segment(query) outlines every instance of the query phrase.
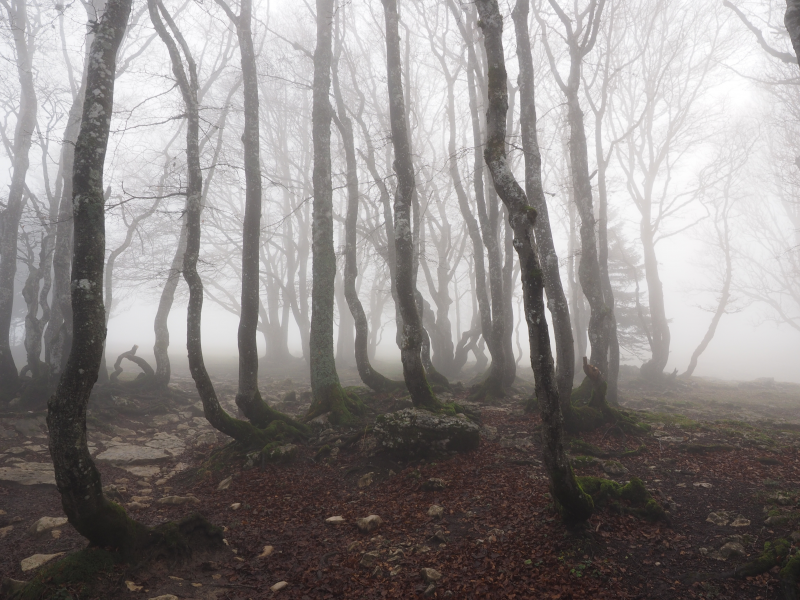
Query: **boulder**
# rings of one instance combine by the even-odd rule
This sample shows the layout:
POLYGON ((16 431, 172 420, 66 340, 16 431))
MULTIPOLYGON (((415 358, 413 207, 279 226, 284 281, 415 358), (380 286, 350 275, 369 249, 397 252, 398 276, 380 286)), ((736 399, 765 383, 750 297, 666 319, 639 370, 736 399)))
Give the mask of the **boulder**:
POLYGON ((51 485, 55 485, 55 478, 53 465, 50 463, 36 463, 21 461, 10 467, 0 467, 0 481, 12 482, 24 485, 39 485, 44 484, 51 485))
POLYGON ((358 529, 361 533, 367 534, 372 532, 378 528, 382 525, 383 521, 378 515, 369 515, 369 516, 359 519, 356 524, 358 529))
POLYGON ((628 469, 618 462, 609 460, 603 463, 603 468, 604 472, 610 475, 615 476, 620 476, 628 473, 628 469))
POLYGON ((429 507, 429 508, 427 513, 429 517, 437 518, 441 518, 444 513, 444 507, 437 505, 433 505, 429 507))
POLYGON ((164 462, 172 456, 164 450, 159 448, 154 448, 147 446, 138 446, 127 444, 119 444, 97 455, 96 460, 100 462, 106 462, 115 465, 123 465, 127 466, 138 465, 149 465, 164 462))
POLYGON ((373 472, 369 472, 359 478, 358 483, 358 488, 364 488, 370 486, 373 482, 373 478, 374 474, 373 472))
POLYGON ((35 554, 21 561, 21 571, 26 572, 31 571, 36 569, 57 557, 64 555, 61 551, 60 553, 50 554, 35 554))
POLYGON ((378 416, 373 432, 380 447, 385 451, 408 458, 446 452, 464 452, 478 449, 480 439, 480 428, 465 417, 440 415, 414 408, 410 408, 378 416))
POLYGON ((331 525, 337 525, 344 524, 345 520, 343 516, 333 516, 325 519, 325 523, 331 525))
POLYGON ((746 555, 745 549, 741 543, 733 541, 731 541, 724 544, 718 551, 721 557, 726 560, 730 558, 741 557, 746 555))
POLYGON ((65 525, 69 520, 65 517, 48 517, 46 516, 39 519, 29 527, 28 532, 31 535, 40 535, 49 531, 65 525))

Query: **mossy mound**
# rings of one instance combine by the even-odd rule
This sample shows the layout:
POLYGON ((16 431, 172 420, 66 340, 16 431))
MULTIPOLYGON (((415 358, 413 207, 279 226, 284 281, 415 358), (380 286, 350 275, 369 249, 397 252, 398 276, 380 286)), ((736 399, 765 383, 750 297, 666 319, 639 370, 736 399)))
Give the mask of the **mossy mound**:
POLYGON ((571 407, 564 417, 566 430, 571 433, 587 431, 592 431, 605 424, 609 423, 615 425, 624 433, 635 435, 640 435, 646 433, 650 430, 650 426, 639 421, 626 412, 612 407, 606 402, 607 383, 602 381, 594 385, 587 377, 582 384, 574 390, 571 400, 571 407), (586 398, 587 389, 591 390, 587 404, 582 405, 582 401, 586 398))
POLYGON ((608 507, 621 512, 629 513, 650 521, 668 521, 667 514, 661 505, 653 498, 639 478, 633 477, 625 486, 610 480, 598 477, 583 476, 577 478, 578 482, 583 490, 591 496, 596 507, 608 507))
POLYGON ((343 388, 336 383, 324 390, 315 391, 311 405, 304 419, 306 423, 324 414, 328 414, 328 421, 335 426, 343 426, 353 424, 366 412, 367 408, 358 395, 343 388))
POLYGON ((97 548, 89 548, 66 556, 62 559, 42 567, 30 582, 13 590, 9 590, 7 597, 11 600, 62 600, 93 595, 96 587, 105 576, 111 575, 121 562, 120 554, 97 548))

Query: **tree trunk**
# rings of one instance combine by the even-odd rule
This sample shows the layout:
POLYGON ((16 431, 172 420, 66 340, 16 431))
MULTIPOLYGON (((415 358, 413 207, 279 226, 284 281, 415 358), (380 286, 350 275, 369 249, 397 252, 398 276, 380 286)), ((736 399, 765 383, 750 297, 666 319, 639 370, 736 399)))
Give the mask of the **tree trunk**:
POLYGON ((374 369, 370 364, 369 349, 369 326, 365 312, 357 293, 356 282, 358 275, 357 248, 357 229, 359 206, 358 171, 352 122, 348 114, 339 82, 338 61, 344 36, 342 32, 341 38, 337 38, 336 60, 332 61, 332 85, 338 113, 334 118, 343 142, 345 152, 347 193, 347 208, 345 224, 345 246, 344 295, 355 324, 354 356, 359 375, 364 384, 377 392, 389 392, 404 388, 404 383, 389 379, 374 369))
POLYGON ((798 64, 800 64, 800 0, 787 0, 787 6, 784 18, 784 24, 789 34, 798 64))
POLYGON ((181 273, 181 267, 183 263, 187 239, 185 222, 182 221, 178 242, 162 292, 154 322, 155 343, 153 349, 156 366, 154 384, 157 388, 164 388, 169 384, 171 376, 171 367, 168 350, 170 340, 169 336, 168 319, 177 289, 181 273))
POLYGON ((541 171, 542 162, 536 129, 535 86, 530 38, 528 26, 529 0, 519 0, 511 14, 515 25, 519 71, 520 114, 521 138, 525 161, 525 189, 528 200, 537 212, 537 217, 533 227, 540 258, 548 308, 552 317, 557 356, 556 371, 557 385, 562 413, 566 415, 571 408, 570 401, 574 378, 575 358, 569 307, 560 277, 558 257, 555 248, 549 218, 549 212, 544 193, 541 171))
POLYGON ((532 368, 534 372, 537 397, 540 404, 542 417, 543 459, 550 478, 551 494, 566 521, 584 521, 591 516, 593 509, 591 497, 585 494, 576 480, 564 448, 564 432, 547 323, 545 319, 543 293, 543 272, 540 265, 533 233, 536 211, 528 205, 525 193, 518 184, 507 161, 505 144, 508 103, 507 79, 502 38, 502 20, 496 0, 477 0, 477 4, 487 57, 489 88, 489 104, 487 110, 487 136, 484 156, 498 194, 508 209, 510 223, 514 231, 514 247, 520 259, 525 315, 528 326, 532 368))
POLYGON ((641 376, 648 378, 654 378, 660 376, 666 366, 669 357, 670 343, 670 332, 665 310, 663 286, 660 279, 654 241, 651 226, 649 209, 642 214, 641 231, 641 236, 650 310, 651 324, 651 358, 641 366, 641 376))
POLYGON ((411 210, 413 197, 415 193, 415 177, 411 156, 403 93, 397 6, 396 0, 383 0, 386 31, 387 65, 387 79, 392 140, 395 157, 394 168, 397 178, 394 205, 394 229, 396 264, 396 284, 398 308, 402 318, 402 330, 400 347, 404 378, 414 406, 429 409, 438 409, 440 405, 429 386, 421 358, 422 332, 421 318, 416 306, 415 295, 414 264, 415 260, 411 210))
POLYGON ((100 475, 89 454, 86 438, 86 410, 92 388, 97 378, 105 339, 105 314, 102 291, 105 246, 103 168, 111 120, 117 50, 124 35, 132 0, 109 0, 106 10, 95 27, 87 69, 87 89, 92 90, 84 102, 82 123, 76 146, 73 182, 74 250, 72 278, 73 339, 69 356, 54 396, 50 400, 47 420, 50 433, 50 451, 54 461, 55 475, 64 510, 71 524, 94 545, 130 549, 142 542, 147 528, 128 518, 120 506, 109 501, 103 495, 100 475))
POLYGON ((17 69, 20 86, 20 107, 17 118, 13 143, 13 159, 11 183, 8 192, 6 207, 0 214, 0 396, 12 397, 19 388, 19 378, 10 345, 10 329, 14 299, 14 284, 17 266, 17 246, 20 220, 25 201, 25 184, 33 133, 36 126, 37 100, 34 86, 32 57, 34 40, 30 36, 26 0, 14 0, 7 7, 9 25, 13 34, 17 69))
POLYGON ((340 384, 335 363, 333 338, 334 320, 334 291, 336 271, 336 260, 333 238, 333 213, 331 163, 331 131, 332 109, 329 99, 331 83, 332 47, 332 24, 334 16, 334 0, 316 0, 317 28, 314 65, 312 120, 312 134, 314 150, 313 181, 314 188, 312 234, 312 310, 310 330, 310 371, 313 399, 306 420, 324 413, 330 413, 329 420, 337 425, 353 420, 353 413, 361 410, 360 402, 356 398, 348 396, 340 384))

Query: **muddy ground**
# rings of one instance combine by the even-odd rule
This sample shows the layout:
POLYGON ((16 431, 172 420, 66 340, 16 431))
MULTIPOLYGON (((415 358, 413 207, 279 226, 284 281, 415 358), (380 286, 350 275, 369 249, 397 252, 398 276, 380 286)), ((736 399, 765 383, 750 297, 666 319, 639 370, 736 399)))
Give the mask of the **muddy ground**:
MULTIPOLYGON (((632 369, 621 380, 622 404, 652 426, 652 432, 636 437, 607 426, 579 437, 614 457, 576 459, 576 473, 625 481, 638 476, 669 513, 669 522, 652 523, 606 509, 597 511, 584 530, 566 530, 553 510, 540 460, 539 417, 524 414, 520 405, 532 386, 521 380, 515 394, 496 406, 469 406, 481 413, 484 434, 479 451, 432 461, 401 463, 376 452, 369 434, 325 457, 316 457, 319 446, 341 446, 359 430, 337 431, 323 426, 289 465, 256 464, 207 425, 190 379, 176 378, 170 398, 154 398, 128 389, 91 405, 88 437, 104 482, 137 520, 153 525, 197 511, 222 528, 230 551, 200 565, 137 569, 116 567, 87 587, 67 589, 72 598, 152 598, 171 594, 178 598, 407 598, 427 596, 437 598, 778 598, 779 583, 775 571, 744 580, 729 578, 692 583, 691 572, 728 572, 761 554, 765 542, 794 535, 794 546, 800 545, 800 462, 800 386, 767 380, 732 382, 703 379, 668 379, 657 387, 643 383, 632 369), (358 518, 378 514, 384 524, 370 535, 360 535, 353 524, 358 518), (419 572, 428 567, 443 575, 431 591, 419 572), (168 495, 193 499, 180 506, 158 503, 168 495), (729 542, 742 548, 724 560, 720 550, 729 542), (426 491, 432 478, 443 479, 444 488, 426 491), (620 451, 643 447, 639 455, 619 458, 620 451), (444 507, 442 517, 427 515, 432 505, 444 507), (330 516, 343 516, 342 525, 325 524, 330 516), (289 584, 277 593, 269 589, 281 580, 289 584)), ((66 524, 35 534, 28 530, 42 517, 62 517, 58 492, 47 479, 49 458, 43 413, 0 414, 0 575, 29 581, 37 570, 22 572, 22 562, 33 555, 67 553, 86 547, 86 541, 66 524), (8 481, 26 470, 30 476, 21 483, 8 481)), ((278 399, 293 389, 298 401, 276 407, 299 416, 306 410, 308 385, 299 381, 301 369, 285 369, 264 379, 262 390, 278 399)), ((215 381, 224 406, 235 414, 233 376, 215 381)), ((404 407, 403 399, 380 397, 369 400, 376 412, 404 407)), ((586 449, 574 445, 572 456, 586 456, 586 449)), ((462 402, 467 392, 455 392, 452 397, 462 402)))

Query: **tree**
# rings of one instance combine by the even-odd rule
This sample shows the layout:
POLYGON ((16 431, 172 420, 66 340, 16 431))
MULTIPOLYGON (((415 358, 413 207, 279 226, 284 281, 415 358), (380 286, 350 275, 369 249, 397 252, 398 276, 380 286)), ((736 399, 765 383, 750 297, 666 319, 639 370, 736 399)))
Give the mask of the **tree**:
MULTIPOLYGON (((525 316, 528 325, 531 361, 542 418, 543 459, 550 478, 551 494, 566 521, 584 521, 591 516, 593 509, 592 498, 584 493, 574 475, 564 448, 564 430, 547 323, 545 319, 543 273, 532 227, 537 217, 536 210, 529 206, 525 193, 517 182, 509 166, 506 153, 506 121, 508 106, 507 78, 502 37, 503 23, 496 0, 477 0, 487 58, 489 90, 486 145, 484 156, 498 194, 506 206, 514 233, 514 246, 520 261, 525 316)), ((533 82, 525 80, 531 91, 533 82)), ((517 0, 526 3, 530 0, 517 0)))
POLYGON ((333 241, 333 198, 331 172, 331 150, 330 146, 332 111, 329 99, 331 83, 333 10, 334 0, 317 0, 317 41, 314 57, 313 106, 312 111, 314 157, 313 172, 314 197, 313 201, 312 254, 313 285, 312 290, 312 310, 310 334, 310 370, 313 399, 306 420, 330 412, 329 420, 340 425, 353 419, 353 414, 363 411, 360 401, 343 390, 336 369, 333 346, 334 290, 336 271, 336 260, 333 241))
POLYGON ((398 23, 399 19, 396 0, 383 0, 386 34, 387 81, 392 142, 395 157, 394 166, 397 179, 394 202, 394 240, 395 244, 397 301, 402 319, 402 331, 399 344, 405 382, 415 407, 437 410, 441 406, 428 383, 420 354, 422 343, 422 325, 416 302, 415 259, 411 208, 416 186, 414 170, 411 158, 403 88, 398 23))
POLYGON ((24 0, 2 0, 12 32, 16 57, 16 66, 20 87, 20 98, 13 144, 13 174, 6 204, 0 215, 0 395, 12 397, 19 388, 19 379, 15 363, 11 353, 9 335, 14 296, 14 283, 17 267, 17 252, 19 225, 25 200, 26 177, 29 165, 29 154, 36 125, 37 101, 33 77, 33 59, 36 31, 28 19, 28 3, 24 0))

